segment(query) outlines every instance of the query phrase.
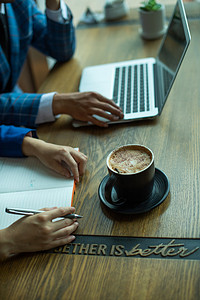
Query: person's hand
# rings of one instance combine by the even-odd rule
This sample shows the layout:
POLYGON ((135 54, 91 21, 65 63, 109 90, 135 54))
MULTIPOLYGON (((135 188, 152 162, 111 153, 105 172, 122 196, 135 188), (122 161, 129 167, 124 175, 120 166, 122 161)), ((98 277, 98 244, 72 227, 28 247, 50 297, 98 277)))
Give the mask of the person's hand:
POLYGON ((3 259, 16 254, 27 252, 32 252, 46 250, 61 246, 65 244, 70 243, 75 239, 73 232, 78 228, 78 223, 76 219, 72 219, 64 218, 60 220, 53 220, 59 218, 67 214, 75 213, 75 207, 62 207, 64 208, 42 209, 46 211, 35 215, 21 218, 15 222, 10 226, 0 231, 0 258, 3 259))
POLYGON ((60 7, 60 0, 46 0, 46 7, 49 9, 54 10, 58 10, 60 7))
POLYGON ((103 127, 107 127, 108 125, 107 123, 97 119, 93 115, 98 115, 111 121, 115 121, 121 118, 123 118, 123 114, 121 110, 113 101, 108 99, 97 93, 93 92, 81 92, 83 93, 59 94, 55 94, 53 100, 52 106, 54 115, 61 114, 66 114, 70 115, 77 120, 90 122, 96 125, 103 127))
POLYGON ((71 147, 67 146, 62 146, 44 142, 44 141, 26 136, 25 135, 22 145, 22 151, 24 155, 29 156, 35 156, 46 166, 60 174, 68 178, 74 175, 74 179, 79 183, 79 177, 82 176, 85 171, 87 160, 87 156, 71 147))

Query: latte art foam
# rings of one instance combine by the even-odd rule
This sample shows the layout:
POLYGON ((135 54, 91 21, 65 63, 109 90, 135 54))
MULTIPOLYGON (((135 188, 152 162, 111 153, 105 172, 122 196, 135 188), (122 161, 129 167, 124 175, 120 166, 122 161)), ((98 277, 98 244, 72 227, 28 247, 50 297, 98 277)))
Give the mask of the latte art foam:
POLYGON ((130 148, 120 148, 120 149, 111 154, 109 161, 109 166, 115 171, 119 173, 136 173, 146 168, 151 162, 151 158, 149 154, 144 151, 130 148))

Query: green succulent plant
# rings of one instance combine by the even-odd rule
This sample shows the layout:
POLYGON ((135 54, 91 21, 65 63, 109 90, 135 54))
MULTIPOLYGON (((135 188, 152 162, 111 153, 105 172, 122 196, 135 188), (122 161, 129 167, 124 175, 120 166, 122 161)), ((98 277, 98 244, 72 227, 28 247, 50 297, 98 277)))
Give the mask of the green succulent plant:
POLYGON ((140 9, 144 10, 145 11, 155 11, 160 9, 161 8, 161 4, 159 4, 154 0, 148 0, 150 1, 145 1, 141 3, 142 5, 141 4, 140 9))

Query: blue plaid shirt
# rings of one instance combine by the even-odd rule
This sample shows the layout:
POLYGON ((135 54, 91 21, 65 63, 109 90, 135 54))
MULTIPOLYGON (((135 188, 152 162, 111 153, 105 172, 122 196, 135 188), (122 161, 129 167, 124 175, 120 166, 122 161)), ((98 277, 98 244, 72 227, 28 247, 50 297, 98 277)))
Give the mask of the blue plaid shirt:
POLYGON ((0 126, 0 156, 22 156, 21 149, 21 143, 15 142, 14 141, 19 133, 19 141, 23 141, 24 134, 31 129, 26 129, 18 126, 23 126, 32 128, 34 127, 40 101, 42 94, 18 93, 15 88, 30 46, 34 47, 45 55, 50 56, 60 62, 69 60, 75 52, 75 31, 72 22, 73 18, 70 10, 68 6, 69 21, 63 24, 51 20, 45 15, 38 10, 34 0, 15 0, 15 2, 6 4, 9 29, 10 43, 10 64, 8 61, 0 45, 0 125, 16 125, 9 128, 0 126), (4 91, 10 78, 11 78, 11 91, 6 93, 4 91), (12 141, 9 145, 6 140, 6 135, 8 135, 8 141, 12 141), (12 145, 13 151, 7 146, 12 145), (11 138, 13 132, 13 140, 11 138))
POLYGON ((58 61, 66 61, 70 59, 74 53, 75 49, 75 33, 72 21, 72 16, 68 7, 68 11, 71 16, 69 21, 63 24, 55 22, 49 19, 38 10, 33 0, 15 0, 15 2, 6 4, 9 28, 10 42, 10 64, 9 64, 0 45, 0 124, 10 124, 18 126, 22 125, 25 126, 34 127, 41 95, 40 94, 16 93, 13 90, 18 80, 20 73, 28 52, 29 46, 33 46, 34 47, 46 55, 52 57, 58 61), (4 93, 4 90, 11 75, 12 92, 4 93))

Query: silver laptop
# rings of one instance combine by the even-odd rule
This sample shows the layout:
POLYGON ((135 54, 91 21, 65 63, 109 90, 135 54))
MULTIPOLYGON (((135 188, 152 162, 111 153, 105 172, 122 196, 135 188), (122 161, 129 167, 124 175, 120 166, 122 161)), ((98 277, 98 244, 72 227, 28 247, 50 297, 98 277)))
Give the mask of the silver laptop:
MULTIPOLYGON (((94 116, 100 120, 105 120, 109 123, 116 123, 127 122, 149 118, 153 118, 161 114, 163 108, 182 61, 191 39, 190 33, 182 0, 178 0, 175 6, 173 13, 156 58, 147 58, 127 61, 96 66, 86 67, 82 73, 79 89, 80 92, 89 91, 94 91, 100 93, 106 97, 114 100, 116 104, 120 106, 124 113, 124 119, 112 122, 98 116, 94 116)), ((92 125, 91 124, 74 120, 72 125, 76 127, 88 125, 92 125)))

